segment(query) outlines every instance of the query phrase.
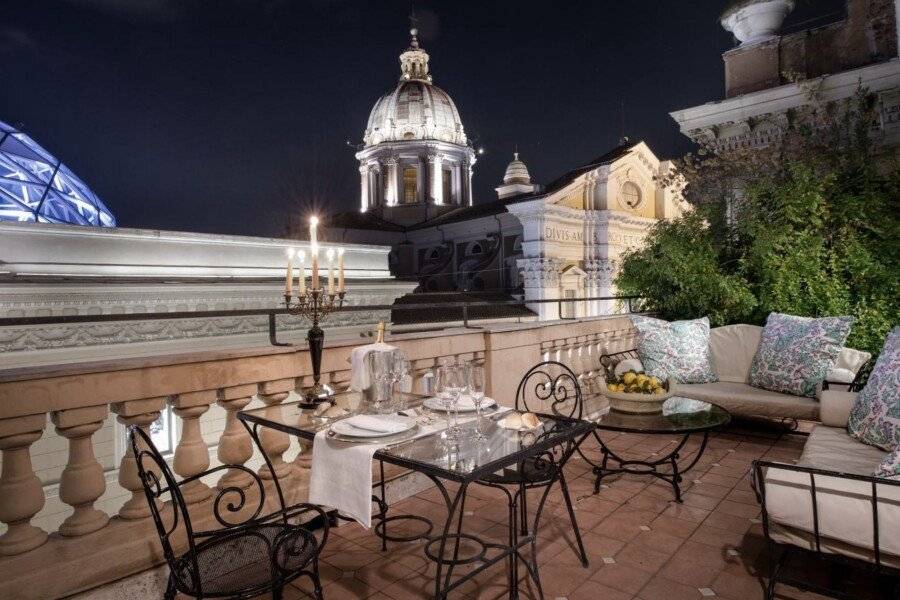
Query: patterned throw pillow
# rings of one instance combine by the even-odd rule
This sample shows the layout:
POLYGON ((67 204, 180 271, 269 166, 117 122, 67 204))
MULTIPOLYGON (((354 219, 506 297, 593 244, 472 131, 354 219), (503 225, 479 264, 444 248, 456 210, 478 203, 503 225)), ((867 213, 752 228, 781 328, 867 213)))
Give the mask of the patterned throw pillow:
POLYGON ((878 477, 894 479, 900 477, 900 447, 888 454, 873 474, 874 476, 878 477))
POLYGON ((771 313, 767 319, 758 348, 751 365, 749 380, 750 385, 772 391, 801 396, 814 397, 816 388, 824 379, 828 371, 835 363, 854 321, 853 317, 808 318, 777 313, 771 313))
POLYGON ((865 443, 889 450, 900 447, 900 325, 891 331, 864 388, 857 397, 851 410, 848 423, 848 429, 851 435, 865 443))
POLYGON ((632 315, 631 320, 638 333, 638 353, 646 373, 664 380, 670 377, 680 383, 707 383, 717 381, 717 377, 711 365, 709 349, 709 320, 705 317, 701 319, 669 322, 658 319, 636 315, 632 315))

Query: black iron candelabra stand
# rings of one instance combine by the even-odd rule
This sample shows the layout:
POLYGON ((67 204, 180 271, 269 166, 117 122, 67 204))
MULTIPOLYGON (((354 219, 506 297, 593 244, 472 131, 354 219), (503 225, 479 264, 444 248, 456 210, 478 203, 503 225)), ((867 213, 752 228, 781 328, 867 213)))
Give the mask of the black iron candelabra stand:
POLYGON ((311 321, 311 327, 308 331, 307 338, 313 371, 314 382, 312 386, 303 392, 303 404, 311 406, 325 402, 330 402, 334 392, 329 386, 320 383, 322 353, 324 344, 324 332, 319 325, 320 320, 336 309, 343 306, 345 292, 341 291, 337 293, 326 293, 320 288, 309 288, 303 293, 298 292, 296 298, 286 292, 284 296, 286 308, 290 314, 304 317, 311 321))

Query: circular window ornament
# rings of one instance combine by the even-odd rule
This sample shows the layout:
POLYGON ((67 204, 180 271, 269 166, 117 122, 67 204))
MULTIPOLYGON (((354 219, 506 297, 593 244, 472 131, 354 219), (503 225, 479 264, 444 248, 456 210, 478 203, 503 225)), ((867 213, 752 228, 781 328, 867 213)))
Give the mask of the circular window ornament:
POLYGON ((621 191, 621 199, 623 204, 629 208, 634 209, 638 207, 641 203, 642 197, 641 191, 638 185, 633 182, 628 181, 623 184, 621 191))

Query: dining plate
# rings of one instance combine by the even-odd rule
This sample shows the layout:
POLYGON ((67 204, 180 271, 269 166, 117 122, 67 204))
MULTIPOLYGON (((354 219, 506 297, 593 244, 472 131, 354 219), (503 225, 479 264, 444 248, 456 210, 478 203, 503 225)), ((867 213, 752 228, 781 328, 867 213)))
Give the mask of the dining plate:
POLYGON ((416 427, 417 423, 415 419, 405 416, 396 414, 357 415, 334 422, 331 426, 331 431, 343 437, 356 438, 378 438, 398 435, 416 427))
MULTIPOLYGON (((470 397, 466 396, 462 396, 457 404, 457 412, 461 413, 476 412, 476 407, 470 397)), ((431 410, 442 412, 447 411, 442 401, 438 398, 432 397, 423 401, 423 406, 431 410)), ((482 402, 481 406, 482 410, 492 409, 496 404, 496 401, 486 396, 482 402)))

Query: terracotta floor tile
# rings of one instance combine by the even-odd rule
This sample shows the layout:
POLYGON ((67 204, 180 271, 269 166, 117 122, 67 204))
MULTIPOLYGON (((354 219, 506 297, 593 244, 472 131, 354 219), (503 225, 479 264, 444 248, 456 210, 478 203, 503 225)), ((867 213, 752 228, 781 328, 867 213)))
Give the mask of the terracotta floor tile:
POLYGON ((665 553, 649 549, 643 546, 635 544, 629 544, 615 556, 616 562, 632 566, 651 573, 655 573, 667 562, 672 553, 665 553))
POLYGON ((699 563, 686 553, 679 553, 670 560, 660 571, 658 575, 695 588, 710 587, 723 570, 719 567, 706 565, 699 563))
POLYGON ((692 491, 692 492, 683 495, 683 504, 692 507, 712 511, 721 501, 721 499, 702 495, 692 491))
POLYGON ((618 563, 605 565, 591 575, 591 579, 609 587, 631 594, 636 594, 650 579, 653 575, 648 572, 629 565, 618 563))
POLYGON ((684 539, 659 529, 652 528, 648 531, 643 531, 630 542, 633 544, 641 545, 649 549, 658 551, 667 554, 672 554, 684 543, 684 539))
POLYGON ((765 588, 767 582, 764 578, 736 575, 731 573, 723 572, 717 578, 710 587, 715 591, 717 595, 730 600, 762 600, 764 596, 765 588))
POLYGON ((695 600, 703 598, 697 588, 688 586, 677 582, 659 577, 655 577, 639 592, 638 597, 643 600, 695 600))
POLYGON ((695 532, 691 535, 690 540, 718 548, 728 548, 741 549, 745 538, 745 534, 739 533, 703 524, 694 531, 695 532))
POLYGON ((714 512, 719 512, 735 516, 748 518, 755 518, 759 516, 760 512, 760 506, 753 504, 754 505, 731 501, 726 499, 721 502, 715 510, 714 512))
POLYGON ((650 525, 654 530, 660 530, 680 538, 687 539, 700 524, 696 522, 686 520, 667 515, 661 515, 655 519, 650 525))
POLYGON ((749 519, 714 511, 704 520, 703 524, 731 531, 737 533, 743 534, 747 532, 752 524, 749 519))
POLYGON ((582 584, 567 596, 567 600, 630 600, 634 597, 631 594, 609 587, 594 581, 589 581, 582 584))

